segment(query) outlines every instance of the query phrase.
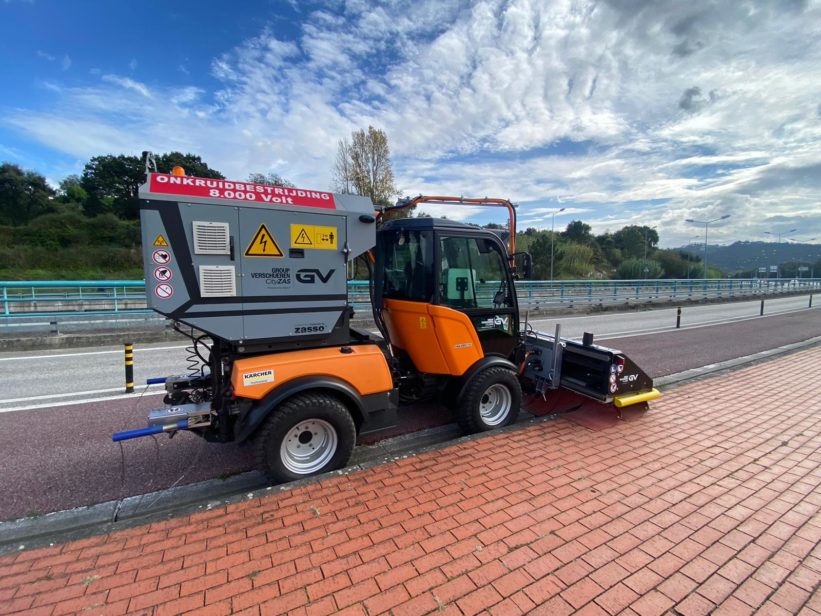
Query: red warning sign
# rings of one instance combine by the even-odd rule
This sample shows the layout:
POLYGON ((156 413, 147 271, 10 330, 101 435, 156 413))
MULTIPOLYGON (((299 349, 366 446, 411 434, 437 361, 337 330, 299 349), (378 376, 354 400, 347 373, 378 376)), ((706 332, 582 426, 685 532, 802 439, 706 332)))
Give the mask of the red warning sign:
POLYGON ((332 209, 336 209, 333 193, 280 186, 272 186, 243 182, 170 175, 170 174, 151 173, 149 183, 150 192, 155 193, 208 198, 219 198, 235 201, 293 205, 299 206, 332 209))

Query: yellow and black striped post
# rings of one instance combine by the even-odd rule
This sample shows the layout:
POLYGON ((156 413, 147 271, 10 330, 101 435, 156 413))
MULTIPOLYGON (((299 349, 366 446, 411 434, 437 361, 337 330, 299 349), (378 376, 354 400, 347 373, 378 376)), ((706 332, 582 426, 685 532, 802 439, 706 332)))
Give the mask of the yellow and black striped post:
POLYGON ((133 357, 133 343, 124 343, 125 374, 125 393, 134 393, 134 376, 133 369, 134 364, 133 357))

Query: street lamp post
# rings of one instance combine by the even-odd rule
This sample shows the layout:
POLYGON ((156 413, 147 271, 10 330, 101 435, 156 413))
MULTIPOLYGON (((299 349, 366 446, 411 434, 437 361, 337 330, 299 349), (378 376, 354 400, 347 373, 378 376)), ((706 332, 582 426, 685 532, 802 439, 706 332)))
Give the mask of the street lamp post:
MULTIPOLYGON (((772 233, 774 232, 765 231, 764 234, 777 236, 777 247, 775 253, 777 255, 778 246, 780 245, 782 236, 792 233, 797 232, 797 228, 792 229, 785 232, 780 232, 772 233)), ((776 263, 777 272, 776 270, 777 276, 777 280, 780 279, 780 264, 776 263)))
POLYGON ((708 278, 707 259, 707 252, 708 230, 709 224, 729 218, 730 214, 725 214, 724 216, 707 221, 699 221, 692 219, 686 219, 686 222, 697 224, 703 224, 705 227, 705 236, 703 264, 705 284, 708 278))
POLYGON ((567 209, 563 207, 551 213, 551 248, 550 271, 550 280, 552 283, 554 276, 554 239, 555 219, 555 215, 564 211, 567 209))

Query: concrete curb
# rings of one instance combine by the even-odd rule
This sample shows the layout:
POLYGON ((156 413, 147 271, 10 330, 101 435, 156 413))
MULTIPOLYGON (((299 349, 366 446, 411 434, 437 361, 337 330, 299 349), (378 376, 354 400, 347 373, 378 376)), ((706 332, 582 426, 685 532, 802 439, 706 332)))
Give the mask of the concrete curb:
MULTIPOLYGON (((464 436, 455 424, 428 429, 387 439, 373 445, 356 447, 349 466, 337 471, 295 482, 274 486, 269 485, 259 471, 249 471, 224 479, 214 479, 99 504, 0 523, 0 555, 20 550, 46 546, 140 525, 177 516, 190 514, 285 491, 336 476, 341 476, 414 455, 555 419, 556 415, 533 417, 523 411, 513 425, 496 431, 464 436)), ((657 378, 653 381, 660 389, 670 389, 687 382, 758 363, 820 344, 821 336, 795 343, 743 357, 657 378)))

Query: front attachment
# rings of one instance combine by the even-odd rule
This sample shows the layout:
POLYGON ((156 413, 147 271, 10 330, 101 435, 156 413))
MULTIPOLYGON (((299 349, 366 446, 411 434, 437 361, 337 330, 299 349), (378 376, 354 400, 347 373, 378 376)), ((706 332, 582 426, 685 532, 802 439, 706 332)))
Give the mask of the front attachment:
POLYGON ((621 351, 593 344, 592 335, 586 334, 582 343, 562 338, 558 327, 554 336, 539 332, 529 332, 525 337, 525 358, 520 368, 520 373, 529 391, 536 393, 542 400, 536 404, 528 404, 528 410, 538 415, 576 410, 593 405, 619 409, 644 404, 660 396, 660 392, 654 388, 652 379, 621 351))

